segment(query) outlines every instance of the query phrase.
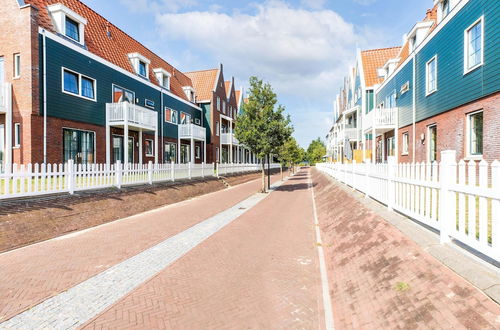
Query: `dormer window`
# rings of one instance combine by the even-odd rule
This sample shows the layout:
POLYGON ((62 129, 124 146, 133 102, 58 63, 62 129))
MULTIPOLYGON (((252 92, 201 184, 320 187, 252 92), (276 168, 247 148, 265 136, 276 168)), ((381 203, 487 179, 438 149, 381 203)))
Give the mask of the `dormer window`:
POLYGON ((164 88, 170 90, 170 79, 171 75, 169 72, 162 68, 157 68, 153 70, 155 74, 159 84, 164 88))
POLYGON ((450 10, 450 1, 448 0, 443 0, 441 4, 441 8, 442 16, 443 19, 449 14, 450 10))
POLYGON ((70 18, 68 17, 66 17, 66 23, 65 21, 66 27, 65 32, 66 36, 78 42, 80 41, 79 26, 79 24, 70 18))
POLYGON ((189 101, 194 103, 196 100, 195 91, 193 87, 189 86, 184 86, 183 89, 185 93, 185 94, 189 101))
POLYGON ((48 10, 52 18, 55 27, 58 33, 67 37, 74 41, 83 45, 84 43, 84 29, 87 24, 87 20, 86 19, 67 7, 61 4, 56 4, 48 6, 48 10))
POLYGON ((408 35, 409 44, 411 52, 415 51, 418 46, 425 38, 426 37, 429 30, 432 26, 434 23, 434 21, 424 21, 417 23, 413 28, 408 35))
POLYGON ((150 60, 138 53, 132 53, 128 55, 128 56, 130 60, 135 71, 138 75, 147 79, 149 79, 149 74, 148 76, 149 70, 150 60))

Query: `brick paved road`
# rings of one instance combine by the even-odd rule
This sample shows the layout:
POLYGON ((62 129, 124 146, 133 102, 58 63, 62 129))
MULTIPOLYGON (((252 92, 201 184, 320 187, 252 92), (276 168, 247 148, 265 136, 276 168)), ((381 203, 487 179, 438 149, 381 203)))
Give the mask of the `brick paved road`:
POLYGON ((264 200, 143 285, 88 324, 86 328, 131 328, 208 329, 317 329, 321 327, 323 315, 321 308, 321 289, 312 217, 312 202, 305 172, 290 180, 264 200))
POLYGON ((436 260, 407 238, 398 230, 365 206, 320 172, 313 172, 319 221, 326 252, 336 329, 500 329, 500 307, 477 289, 436 260))
MULTIPOLYGON (((88 231, 41 243, 0 255, 0 318, 0 322, 13 316, 105 270, 118 263, 139 253, 211 216, 215 215, 245 199, 257 191, 261 181, 257 180, 246 184, 170 206, 165 209, 143 214, 96 228, 88 231)), ((280 176, 276 175, 275 180, 280 176)))

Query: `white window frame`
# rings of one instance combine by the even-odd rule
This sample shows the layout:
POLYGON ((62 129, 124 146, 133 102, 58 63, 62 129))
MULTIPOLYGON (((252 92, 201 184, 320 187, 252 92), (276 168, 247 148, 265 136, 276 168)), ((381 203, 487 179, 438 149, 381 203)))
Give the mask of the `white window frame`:
POLYGON ((201 150, 200 146, 196 145, 195 148, 195 157, 196 159, 200 159, 201 155, 201 150))
POLYGON ((192 117, 191 114, 190 114, 186 112, 181 111, 180 113, 179 120, 180 120, 180 124, 183 125, 187 125, 191 124, 192 117), (183 124, 182 121, 181 117, 180 117, 183 113, 184 114, 186 119, 186 122, 186 123, 183 124), (189 120, 187 120, 188 119, 189 117, 189 120))
POLYGON ((151 61, 139 53, 129 53, 128 56, 135 71, 138 76, 149 80, 149 67, 151 63, 151 61), (140 65, 140 61, 144 63, 146 68, 146 74, 145 76, 140 74, 140 70, 139 69, 140 65))
POLYGON ((14 126, 14 148, 20 148, 21 144, 21 123, 15 123, 14 126))
POLYGON ((13 71, 14 74, 13 78, 16 79, 20 78, 21 74, 21 55, 20 53, 16 53, 13 58, 14 62, 14 66, 13 71))
POLYGON ((220 134, 220 125, 219 121, 216 121, 216 136, 219 136, 220 134))
POLYGON ((408 155, 409 153, 409 132, 404 132, 402 135, 402 148, 401 155, 408 155))
POLYGON ((482 16, 468 27, 464 31, 464 75, 465 75, 475 70, 480 67, 484 64, 484 16, 482 16), (472 67, 469 67, 468 63, 469 59, 469 31, 479 23, 481 23, 481 57, 480 62, 472 67))
MULTIPOLYGON (((436 127, 436 137, 437 135, 437 125, 438 124, 434 123, 427 126, 427 139, 426 137, 427 143, 427 153, 426 151, 427 157, 427 161, 431 163, 434 162, 432 161, 431 160, 431 149, 430 151, 431 145, 431 135, 430 133, 432 128, 436 127)), ((437 161, 437 154, 438 156, 437 149, 437 136, 436 138, 436 158, 434 161, 437 161)))
POLYGON ((220 160, 220 154, 219 147, 216 147, 216 162, 219 162, 220 160))
POLYGON ((85 27, 87 24, 87 20, 83 17, 67 7, 61 4, 56 4, 50 5, 47 8, 53 21, 55 27, 58 33, 62 34, 66 38, 74 42, 79 44, 84 45, 85 35, 85 27), (66 16, 77 23, 78 23, 79 33, 79 40, 75 40, 68 36, 66 36, 66 16))
POLYGON ((169 72, 162 68, 156 68, 152 70, 154 72, 160 86, 168 90, 170 90, 170 85, 171 75, 169 72))
POLYGON ((434 93, 438 90, 438 59, 437 54, 430 59, 430 60, 426 62, 426 69, 425 67, 426 73, 426 96, 428 96, 434 93), (430 83, 430 64, 435 61, 435 71, 434 75, 435 85, 434 89, 432 89, 431 91, 429 81, 430 83))
POLYGON ((95 79, 85 75, 79 73, 73 70, 69 69, 65 67, 61 67, 61 87, 62 93, 77 97, 79 97, 86 100, 97 102, 97 82, 95 79), (67 71, 74 74, 78 76, 78 85, 79 83, 78 90, 79 88, 78 94, 73 93, 65 90, 64 81, 64 72, 67 71), (83 96, 82 91, 82 77, 93 81, 94 94, 94 98, 90 98, 86 96, 83 96))
POLYGON ((199 118, 195 118, 194 121, 195 124, 197 125, 201 125, 201 120, 199 118))
POLYGON ((484 109, 480 109, 482 110, 475 111, 467 114, 466 127, 466 155, 467 159, 470 159, 479 160, 483 159, 484 149, 484 109), (479 113, 483 113, 483 153, 481 154, 472 154, 471 151, 471 146, 472 148, 471 141, 471 131, 472 127, 471 126, 471 122, 472 116, 477 114, 479 113))
POLYGON ((220 111, 220 98, 221 97, 217 96, 217 110, 220 111))
MULTIPOLYGON (((148 153, 147 147, 146 149, 145 147, 146 151, 145 149, 146 152, 145 153, 146 157, 153 157, 154 155, 154 140, 152 139, 145 139, 145 142, 149 141, 151 144, 151 153, 148 153)), ((145 144, 146 146, 146 143, 145 144)))
POLYGON ((167 107, 165 107, 164 121, 171 124, 178 125, 179 120, 178 119, 177 114, 177 110, 172 109, 167 107), (169 110, 171 111, 171 119, 169 122, 166 118, 166 114, 167 110, 169 110), (176 122, 173 122, 173 115, 172 115, 175 111, 176 115, 176 122))

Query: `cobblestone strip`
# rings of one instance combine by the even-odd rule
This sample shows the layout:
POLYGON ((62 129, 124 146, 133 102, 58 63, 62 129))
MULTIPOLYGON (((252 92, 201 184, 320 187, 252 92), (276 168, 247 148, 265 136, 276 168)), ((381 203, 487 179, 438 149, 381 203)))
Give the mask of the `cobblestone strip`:
MULTIPOLYGON (((58 295, 53 297, 26 311, 0 324, 0 329, 41 329, 45 328, 58 329, 67 329, 76 328, 96 316, 121 298, 187 253, 192 249, 233 221, 269 195, 263 194, 256 194, 224 211, 144 251, 58 295)), ((277 182, 272 188, 277 188, 282 182, 277 182)))

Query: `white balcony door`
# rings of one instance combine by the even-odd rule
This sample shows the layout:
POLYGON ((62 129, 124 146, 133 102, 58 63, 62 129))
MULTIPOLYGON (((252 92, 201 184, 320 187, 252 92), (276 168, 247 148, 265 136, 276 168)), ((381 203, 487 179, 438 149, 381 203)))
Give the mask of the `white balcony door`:
MULTIPOLYGON (((118 136, 114 135, 113 138, 113 153, 114 163, 116 163, 119 159, 123 164, 124 160, 124 137, 122 136, 118 136)), ((128 151, 128 163, 133 165, 134 161, 134 141, 133 137, 129 137, 128 146, 129 150, 128 151)))

